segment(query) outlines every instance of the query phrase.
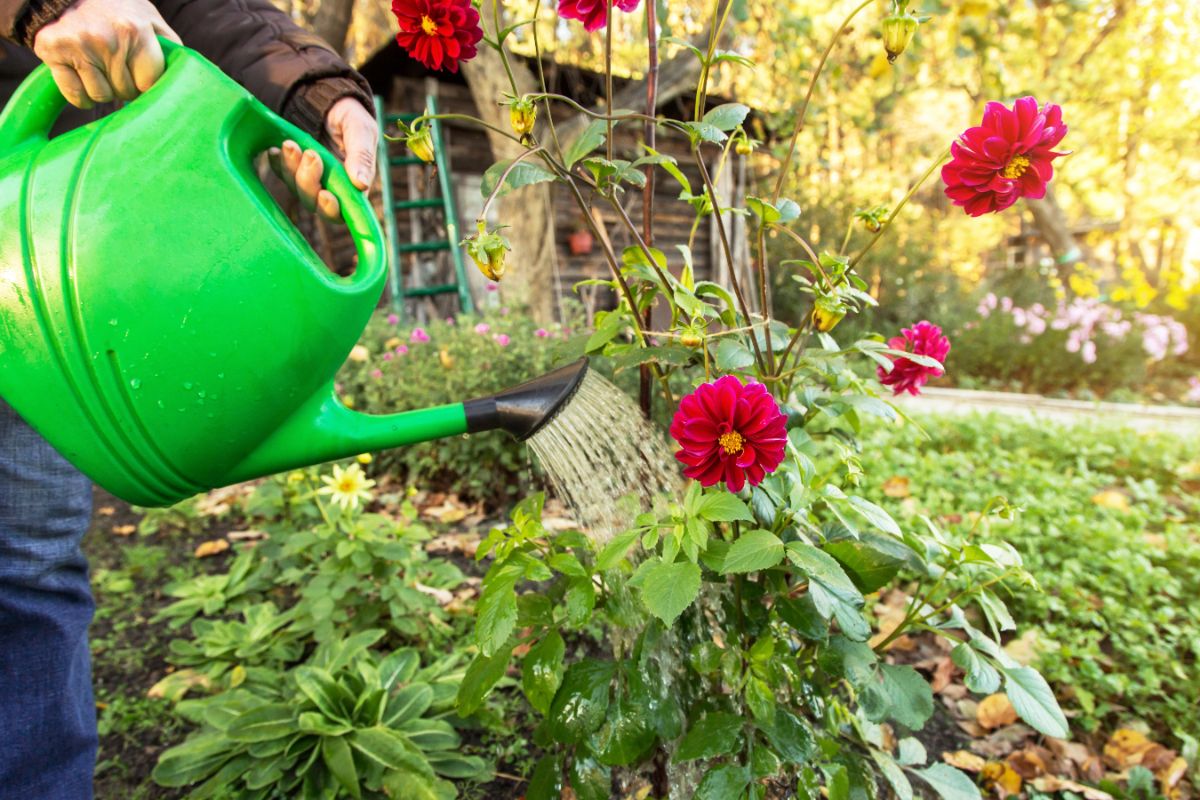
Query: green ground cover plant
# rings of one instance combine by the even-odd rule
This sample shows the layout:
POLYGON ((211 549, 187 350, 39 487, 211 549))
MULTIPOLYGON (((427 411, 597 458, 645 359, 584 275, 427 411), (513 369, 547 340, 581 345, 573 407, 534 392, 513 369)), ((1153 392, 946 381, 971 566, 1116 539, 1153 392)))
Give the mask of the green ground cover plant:
POLYGON ((1070 428, 1004 419, 1003 417, 927 420, 929 439, 923 448, 909 448, 901 430, 879 429, 865 438, 862 462, 872 481, 863 492, 891 511, 904 525, 917 525, 924 516, 959 531, 970 527, 973 520, 960 518, 960 512, 999 492, 1022 510, 1010 521, 992 519, 979 528, 981 541, 1010 542, 1043 592, 1020 590, 1008 598, 1008 609, 1020 630, 1035 630, 1036 664, 1050 680, 1079 728, 1112 730, 1128 719, 1145 721, 1163 738, 1175 737, 1177 744, 1200 738, 1200 719, 1195 712, 1200 691, 1200 467, 1193 444, 1169 433, 1141 433, 1088 426, 1070 428), (894 486, 907 484, 911 497, 886 496, 883 483, 891 478, 894 486))

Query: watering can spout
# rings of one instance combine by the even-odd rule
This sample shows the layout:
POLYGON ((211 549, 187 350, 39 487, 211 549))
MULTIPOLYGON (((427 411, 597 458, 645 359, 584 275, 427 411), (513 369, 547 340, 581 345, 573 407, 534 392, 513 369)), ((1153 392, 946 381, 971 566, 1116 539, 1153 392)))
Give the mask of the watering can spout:
POLYGON ((378 450, 394 448, 455 435, 501 429, 522 441, 530 437, 555 415, 574 395, 588 370, 588 360, 584 358, 515 387, 487 397, 424 409, 387 415, 369 415, 349 409, 336 397, 332 385, 298 408, 295 414, 234 469, 227 480, 232 483, 378 450))

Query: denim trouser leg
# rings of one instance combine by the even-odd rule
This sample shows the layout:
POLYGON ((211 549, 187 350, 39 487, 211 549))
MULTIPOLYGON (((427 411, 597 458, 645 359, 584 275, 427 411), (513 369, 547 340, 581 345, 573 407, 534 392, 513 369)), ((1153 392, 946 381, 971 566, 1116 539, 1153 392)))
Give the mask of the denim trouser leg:
POLYGON ((85 558, 79 544, 91 520, 91 484, 4 403, 0 400, 0 800, 89 800, 98 740, 86 633, 94 611, 85 558))

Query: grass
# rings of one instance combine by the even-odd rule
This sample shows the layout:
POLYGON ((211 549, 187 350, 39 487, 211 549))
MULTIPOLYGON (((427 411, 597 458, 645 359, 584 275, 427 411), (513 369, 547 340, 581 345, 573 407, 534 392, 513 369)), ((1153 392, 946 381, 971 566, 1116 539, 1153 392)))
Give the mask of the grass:
POLYGON ((1165 738, 1200 737, 1200 719, 1195 712, 1200 694, 1200 466, 1195 449, 1178 437, 1092 427, 1063 427, 997 418, 926 419, 929 439, 916 448, 898 431, 881 431, 866 441, 862 467, 870 479, 869 495, 911 525, 924 513, 951 527, 970 527, 960 514, 983 508, 991 497, 1002 494, 1023 510, 1014 521, 988 525, 985 536, 1013 543, 1045 591, 1025 590, 1008 601, 1019 631, 1033 630, 1038 663, 1074 717, 1073 725, 1085 731, 1106 730, 1140 719, 1165 738), (907 498, 894 479, 890 497, 882 489, 889 478, 908 478, 907 498))

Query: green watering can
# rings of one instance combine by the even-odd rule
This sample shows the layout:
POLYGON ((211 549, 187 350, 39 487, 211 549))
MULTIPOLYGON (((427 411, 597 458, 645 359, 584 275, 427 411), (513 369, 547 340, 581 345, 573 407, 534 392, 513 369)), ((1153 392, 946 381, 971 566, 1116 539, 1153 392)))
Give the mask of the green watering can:
POLYGON ((43 65, 24 82, 0 117, 0 396, 84 473, 118 497, 143 506, 165 506, 209 489, 293 468, 462 433, 502 428, 522 439, 534 433, 574 393, 587 368, 585 359, 496 396, 392 415, 372 416, 348 410, 336 398, 332 381, 378 303, 386 276, 384 243, 371 207, 334 157, 307 134, 277 116, 196 52, 166 43, 166 73, 146 94, 105 118, 51 140, 48 134, 66 103, 43 65), (329 190, 338 198, 359 254, 355 274, 345 278, 332 275, 260 184, 253 162, 256 155, 288 138, 322 154, 329 190))

